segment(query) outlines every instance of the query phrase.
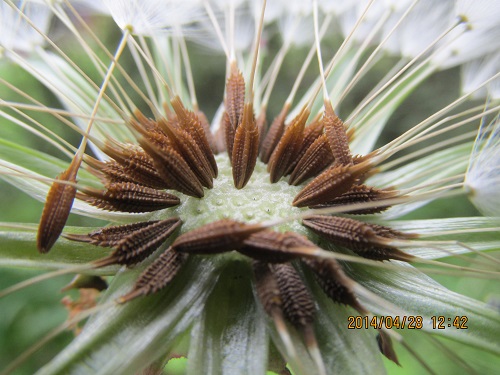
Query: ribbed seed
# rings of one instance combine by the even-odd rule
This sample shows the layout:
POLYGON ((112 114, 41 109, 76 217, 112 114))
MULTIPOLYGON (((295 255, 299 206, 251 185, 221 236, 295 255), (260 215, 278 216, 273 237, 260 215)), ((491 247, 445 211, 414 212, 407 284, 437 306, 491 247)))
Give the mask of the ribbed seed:
POLYGON ((260 154, 260 158, 262 162, 267 163, 269 162, 270 157, 282 136, 284 132, 285 126, 285 120, 290 108, 289 103, 285 103, 278 116, 276 116, 271 125, 266 135, 263 140, 260 154))
POLYGON ((204 196, 203 187, 198 178, 184 158, 183 152, 176 147, 179 143, 167 136, 166 131, 173 128, 172 123, 168 124, 164 121, 157 122, 152 120, 147 119, 139 112, 135 110, 135 116, 142 119, 140 124, 132 118, 129 123, 143 136, 138 138, 139 143, 147 154, 152 158, 154 166, 160 176, 169 187, 191 196, 200 197, 204 196), (144 126, 145 122, 149 125, 144 126))
POLYGON ((309 326, 314 322, 315 308, 314 302, 309 292, 297 272, 290 263, 278 263, 270 266, 275 276, 281 297, 284 315, 291 324, 298 328, 304 328, 309 326))
MULTIPOLYGON (((195 172, 203 186, 209 188, 213 188, 213 178, 217 176, 217 167, 213 169, 209 159, 206 156, 205 152, 199 146, 199 141, 187 132, 181 130, 179 133, 182 144, 186 146, 190 146, 186 153, 182 153, 185 155, 185 160, 189 160, 188 163, 195 172), (186 157, 190 151, 190 158, 186 157)), ((215 163, 211 149, 209 149, 210 155, 215 163)), ((207 148, 209 148, 208 143, 207 144, 207 148)))
POLYGON ((158 122, 169 139, 173 148, 178 152, 189 166, 191 170, 196 176, 199 182, 204 186, 208 188, 213 188, 212 178, 213 171, 202 150, 190 134, 180 128, 174 128, 161 118, 158 122))
POLYGON ((132 119, 130 119, 130 123, 135 127, 137 128, 138 123, 146 132, 157 132, 159 129, 158 125, 156 121, 148 118, 138 109, 134 109, 134 116, 136 120, 132 119))
MULTIPOLYGON (((147 142, 161 150, 161 149, 165 149, 170 147, 174 147, 171 140, 167 135, 164 130, 164 128, 160 126, 160 123, 154 121, 154 127, 149 128, 143 126, 143 123, 139 123, 132 119, 129 122, 144 138, 147 142)), ((145 151, 151 158, 151 155, 145 150, 145 151)))
MULTIPOLYGON (((210 149, 213 155, 219 152, 212 132, 210 126, 210 124, 204 112, 200 110, 199 110, 195 112, 196 119, 197 117, 203 130, 208 144, 210 149)), ((215 162, 215 168, 217 169, 217 165, 215 162)), ((216 174, 214 177, 218 176, 216 174)), ((215 157, 214 160, 215 161, 215 157)))
MULTIPOLYGON (((54 182, 51 186, 48 192, 38 228, 37 237, 37 248, 39 252, 46 253, 50 250, 57 240, 62 232, 70 213, 72 205, 76 195, 76 187, 64 183, 54 182)), ((80 163, 75 156, 68 169, 56 177, 57 180, 66 181, 72 183, 76 183, 76 177, 80 163)))
POLYGON ((349 146, 349 141, 344 123, 341 121, 335 113, 331 104, 328 100, 324 102, 325 109, 323 119, 323 123, 329 144, 333 154, 336 163, 340 165, 348 165, 352 164, 352 155, 349 146))
POLYGON ((110 256, 93 263, 94 267, 101 267, 113 264, 131 265, 140 262, 150 256, 181 224, 180 218, 171 218, 165 220, 154 222, 149 225, 131 232, 123 238, 114 246, 115 250, 110 256))
POLYGON ((131 156, 127 165, 116 163, 118 162, 112 161, 106 162, 106 166, 100 170, 106 174, 107 180, 108 183, 117 182, 132 182, 157 189, 168 189, 169 187, 161 178, 154 166, 152 159, 151 160, 151 164, 142 163, 140 166, 137 162, 138 160, 131 156))
POLYGON ((226 94, 224 102, 225 110, 223 117, 223 125, 225 133, 225 138, 226 148, 230 159, 232 158, 233 146, 235 134, 237 128, 241 122, 244 109, 245 97, 245 82, 243 76, 237 67, 235 63, 231 65, 231 72, 226 84, 226 94))
POLYGON ((243 245, 238 251, 245 255, 258 260, 274 263, 286 262, 303 256, 303 254, 296 251, 293 248, 304 247, 316 248, 316 245, 309 241, 304 237, 292 232, 281 233, 270 230, 266 230, 260 232, 254 233, 244 240, 243 245))
POLYGON ((353 281, 347 277, 338 262, 333 259, 323 259, 319 260, 315 259, 303 259, 303 262, 314 271, 318 283, 328 297, 335 302, 345 304, 350 306, 357 310, 361 314, 365 314, 367 311, 358 301, 351 287, 353 281))
POLYGON ((226 87, 225 110, 229 117, 231 124, 234 130, 241 122, 241 118, 243 114, 245 97, 245 82, 242 74, 234 62, 231 67, 230 75, 227 82, 226 87))
POLYGON ((317 138, 323 134, 323 127, 322 123, 318 118, 318 116, 316 116, 311 123, 304 128, 303 134, 303 138, 301 144, 296 156, 292 160, 285 172, 284 175, 290 175, 295 169, 298 163, 301 159, 307 150, 317 138))
POLYGON ((174 206, 180 203, 180 199, 169 193, 133 183, 124 182, 126 183, 113 183, 108 185, 105 191, 90 188, 81 190, 84 194, 79 193, 78 197, 83 200, 96 207, 111 211, 134 212, 150 212, 174 206))
POLYGON ((263 307, 267 314, 273 317, 278 314, 282 316, 282 302, 280 292, 276 278, 274 276, 269 264, 267 262, 257 261, 252 262, 252 267, 255 278, 255 283, 257 295, 263 307))
POLYGON ((326 134, 323 134, 315 140, 301 157, 294 169, 290 177, 289 182, 292 185, 298 185, 310 178, 316 175, 333 163, 334 159, 333 155, 328 142, 326 134))
POLYGON ((172 148, 168 148, 164 146, 154 145, 143 139, 139 141, 141 145, 152 158, 154 162, 155 167, 159 174, 165 182, 174 189, 187 195, 194 196, 200 198, 204 196, 203 187, 196 176, 179 153, 172 148))
POLYGON ((302 220, 304 225, 316 233, 336 244, 348 248, 363 257, 375 260, 386 260, 393 259, 405 261, 411 261, 414 257, 401 251, 398 249, 389 245, 390 239, 395 237, 395 232, 391 237, 387 237, 380 235, 386 231, 393 233, 391 229, 386 227, 376 225, 376 226, 349 218, 318 215, 313 216, 302 220))
POLYGON ((390 239, 411 239, 418 238, 418 234, 410 233, 404 233, 402 232, 386 226, 375 224, 370 224, 371 227, 375 232, 378 236, 384 237, 390 239))
POLYGON ((245 106, 241 123, 236 130, 233 147, 232 158, 232 168, 233 180, 236 188, 239 189, 243 188, 249 180, 255 167, 258 155, 259 145, 259 132, 255 122, 252 103, 245 104, 245 106))
POLYGON ((179 127, 188 133, 195 141, 195 142, 201 150, 201 153, 210 167, 210 173, 213 178, 217 177, 218 173, 217 164, 212 150, 214 146, 213 141, 213 137, 205 115, 200 110, 197 114, 185 108, 177 95, 171 102, 173 108, 177 116, 179 127))
POLYGON ((163 104, 162 104, 167 120, 172 126, 177 128, 178 126, 178 119, 177 115, 168 104, 169 103, 163 102, 163 104))
POLYGON ((324 134, 324 129, 322 119, 318 114, 313 119, 304 129, 303 136, 303 141, 300 148, 297 159, 301 159, 307 150, 313 143, 317 138, 324 134))
POLYGON ((227 112, 224 112, 222 119, 222 126, 221 126, 224 130, 224 144, 231 162, 232 162, 232 153, 234 141, 235 134, 236 130, 232 127, 231 121, 227 112))
POLYGON ((124 303, 136 298, 154 293, 164 288, 173 280, 188 258, 188 254, 178 253, 170 247, 148 267, 145 270, 138 278, 132 290, 117 301, 120 303, 124 303))
POLYGON ((264 134, 266 134, 267 125, 266 110, 266 109, 261 107, 261 111, 259 114, 256 118, 256 126, 259 132, 260 137, 259 138, 259 150, 263 149, 262 148, 263 143, 264 139, 264 134))
POLYGON ((155 221, 148 221, 135 223, 116 226, 111 226, 98 229, 87 234, 68 234, 64 237, 74 241, 90 243, 90 244, 103 247, 114 247, 125 237, 131 233, 158 222, 157 220, 155 221))
POLYGON ((253 233, 260 231, 265 228, 258 224, 247 224, 229 219, 223 219, 192 230, 178 237, 172 245, 172 248, 177 251, 196 254, 211 254, 235 250, 242 246, 244 240, 253 233))
MULTIPOLYGON (((310 208, 320 208, 340 206, 359 203, 374 202, 392 198, 397 195, 397 191, 391 190, 383 190, 365 185, 353 185, 350 190, 340 196, 322 204, 313 206, 310 208)), ((379 213, 389 208, 391 206, 382 204, 380 206, 356 210, 347 212, 350 214, 372 214, 379 213)))
POLYGON ((268 165, 268 170, 270 174, 270 179, 272 183, 277 182, 284 175, 291 165, 295 162, 303 140, 303 133, 306 121, 311 111, 305 106, 301 111, 292 121, 285 131, 278 144, 271 155, 268 165))
POLYGON ((96 174, 100 174, 101 179, 108 183, 117 182, 134 182, 146 186, 159 189, 164 189, 169 188, 158 173, 150 156, 137 146, 128 148, 125 144, 123 150, 115 150, 113 160, 103 162, 87 157, 87 162, 98 170, 96 174))
POLYGON ((298 207, 310 206, 324 203, 332 200, 350 190, 353 185, 358 179, 369 168, 365 165, 357 164, 359 165, 334 165, 323 172, 303 188, 295 198, 292 204, 298 207))

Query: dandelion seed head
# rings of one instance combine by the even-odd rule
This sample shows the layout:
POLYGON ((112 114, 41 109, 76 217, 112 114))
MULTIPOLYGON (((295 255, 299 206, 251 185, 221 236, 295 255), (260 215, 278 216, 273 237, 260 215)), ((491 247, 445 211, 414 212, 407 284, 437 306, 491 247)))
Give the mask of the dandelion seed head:
MULTIPOLYGON (((466 314, 480 329, 458 332, 458 339, 484 349, 498 336, 500 321, 481 303, 448 291, 408 262, 425 262, 459 254, 498 248, 498 239, 461 243, 460 230, 492 232, 492 224, 481 218, 404 220, 400 217, 440 198, 468 193, 480 210, 499 201, 493 188, 499 180, 498 123, 479 134, 464 184, 474 127, 482 117, 499 111, 495 101, 490 108, 459 109, 468 96, 461 97, 391 141, 377 140, 394 112, 406 105, 411 109, 419 103, 407 103, 404 99, 439 69, 472 60, 464 74, 464 91, 494 89, 483 82, 495 74, 496 60, 485 46, 469 56, 461 44, 470 37, 489 39, 485 32, 496 28, 493 18, 484 18, 489 28, 471 27, 484 17, 466 5, 452 11, 453 1, 271 1, 263 20, 264 34, 256 40, 262 1, 210 1, 108 0, 105 15, 124 32, 118 46, 103 46, 99 31, 86 26, 73 8, 58 3, 54 15, 72 23, 67 36, 85 51, 85 63, 64 54, 72 43, 37 49, 34 58, 18 57, 15 61, 59 99, 62 108, 49 108, 25 94, 26 103, 0 102, 11 111, 0 116, 47 141, 73 160, 89 144, 81 164, 73 163, 72 189, 77 189, 72 212, 110 222, 100 229, 64 227, 62 234, 53 232, 54 249, 42 262, 72 263, 71 254, 83 249, 91 254, 95 246, 108 247, 88 262, 83 272, 115 272, 110 265, 123 266, 110 283, 110 288, 81 334, 43 369, 70 372, 83 368, 102 368, 106 371, 136 373, 174 351, 180 337, 189 337, 189 371, 231 374, 237 371, 263 375, 271 362, 283 373, 287 362, 296 374, 315 374, 384 372, 381 354, 399 364, 390 336, 377 329, 347 330, 347 317, 371 318, 372 314, 419 317, 428 322, 431 315, 466 314), (225 92, 216 93, 191 71, 205 68, 205 56, 192 55, 188 39, 227 55, 217 74, 226 76, 225 92), (50 124, 39 124, 27 115, 34 107, 74 130, 83 140, 79 149, 49 133, 50 124), (293 83, 280 81, 291 48, 304 54, 303 66, 293 83), (222 102, 210 125, 204 114, 204 95, 217 96, 222 102), (292 91, 281 112, 270 102, 293 85, 292 91), (380 81, 365 88, 358 84, 374 70, 380 81), (385 66, 384 49, 401 58, 394 66, 385 66), (276 30, 281 34, 279 53, 272 51, 276 30), (337 31, 339 23, 346 40, 329 37, 337 31), (459 134, 443 141, 437 136, 455 131, 459 134), (426 241, 425 235, 442 237, 444 241, 426 241), (69 257, 56 258, 61 250, 69 251, 69 257)), ((51 186, 58 186, 55 170, 67 162, 34 150, 25 153, 35 157, 34 167, 19 155, 25 148, 0 140, 0 177, 41 201, 51 186)), ((56 208, 45 214, 59 224, 67 220, 56 208)), ((20 254, 31 261, 35 243, 31 247, 21 244, 20 254)), ((393 336, 408 347, 399 334, 393 336)), ((42 219, 39 228, 49 228, 42 219)))

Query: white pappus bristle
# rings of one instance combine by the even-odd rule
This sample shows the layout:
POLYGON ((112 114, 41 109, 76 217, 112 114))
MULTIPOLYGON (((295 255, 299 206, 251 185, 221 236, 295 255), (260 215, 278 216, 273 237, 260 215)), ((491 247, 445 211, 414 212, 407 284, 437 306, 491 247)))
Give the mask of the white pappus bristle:
POLYGON ((500 118, 496 117, 493 121, 486 125, 481 126, 475 142, 465 180, 465 187, 470 190, 469 198, 479 211, 488 216, 500 216, 500 191, 499 187, 500 183, 500 118))

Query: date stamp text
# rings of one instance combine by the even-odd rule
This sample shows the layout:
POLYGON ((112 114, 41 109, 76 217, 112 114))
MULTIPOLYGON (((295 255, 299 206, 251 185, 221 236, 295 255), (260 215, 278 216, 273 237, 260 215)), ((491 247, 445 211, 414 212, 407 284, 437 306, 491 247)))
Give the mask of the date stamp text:
POLYGON ((406 316, 402 315, 400 316, 348 316, 348 329, 367 329, 371 328, 376 329, 421 329, 425 328, 438 329, 468 329, 467 324, 468 320, 467 316, 455 316, 451 317, 439 316, 431 316, 430 319, 424 319, 424 317, 419 315, 410 315, 406 316))

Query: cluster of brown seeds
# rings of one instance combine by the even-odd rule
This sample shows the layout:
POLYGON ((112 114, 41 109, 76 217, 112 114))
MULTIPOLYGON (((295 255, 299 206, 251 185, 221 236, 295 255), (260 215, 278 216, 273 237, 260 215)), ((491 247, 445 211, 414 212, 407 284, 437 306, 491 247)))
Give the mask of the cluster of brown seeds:
MULTIPOLYGON (((317 116, 306 126, 311 111, 306 105, 289 124, 284 124, 289 108, 285 106, 261 139, 260 134, 265 127, 261 116, 256 122, 252 104, 245 101, 245 81, 237 68, 233 66, 226 86, 225 111, 219 132, 213 137, 204 116, 187 109, 178 97, 173 97, 164 118, 150 119, 137 110, 128 123, 135 132, 140 146, 110 141, 102 150, 112 158, 104 162, 85 156, 86 165, 103 183, 105 189, 81 188, 77 192, 74 186, 55 182, 48 196, 39 229, 39 250, 47 252, 62 231, 66 218, 62 217, 61 206, 69 213, 68 202, 76 197, 104 210, 131 212, 148 212, 178 205, 182 202, 178 197, 163 190, 168 189, 198 198, 204 197, 204 189, 211 189, 218 174, 214 153, 227 151, 231 162, 234 184, 237 189, 243 189, 251 177, 258 157, 267 165, 271 184, 288 175, 290 185, 299 185, 309 181, 290 204, 299 207, 331 207, 355 203, 383 201, 396 195, 395 191, 377 189, 362 184, 372 170, 369 157, 353 156, 349 148, 349 141, 353 135, 335 113, 330 103, 326 102, 323 116, 317 116)), ((333 301, 351 306, 362 314, 368 313, 354 295, 352 281, 334 259, 317 258, 318 246, 302 235, 290 232, 280 233, 260 224, 249 224, 230 219, 216 221, 180 235, 140 276, 131 291, 120 299, 121 303, 156 292, 169 284, 190 256, 236 251, 252 259, 257 293, 265 310, 275 321, 286 320, 302 332, 308 341, 314 341, 313 328, 315 306, 313 298, 291 262, 297 259, 312 271, 322 289, 333 301)), ((70 239, 115 249, 109 256, 94 263, 94 268, 112 264, 133 265, 147 258, 183 225, 180 217, 172 217, 167 219, 108 227, 83 235, 64 235, 70 239)), ((394 259, 408 261, 413 257, 392 246, 390 241, 409 237, 390 228, 339 216, 315 215, 303 219, 303 225, 331 243, 345 247, 362 257, 377 260, 394 259)), ((380 342, 381 351, 392 360, 398 361, 386 337, 381 331, 380 342)), ((380 212, 388 207, 382 202, 378 207, 350 212, 356 214, 380 212)), ((76 172, 70 168, 58 179, 75 182, 76 172)))

